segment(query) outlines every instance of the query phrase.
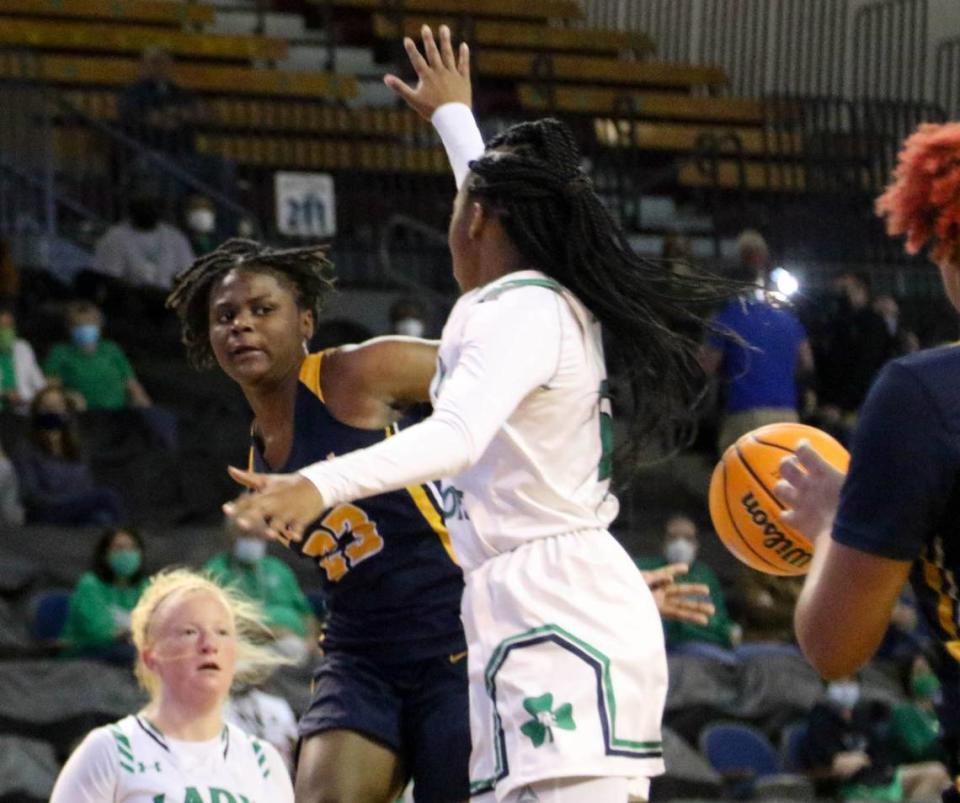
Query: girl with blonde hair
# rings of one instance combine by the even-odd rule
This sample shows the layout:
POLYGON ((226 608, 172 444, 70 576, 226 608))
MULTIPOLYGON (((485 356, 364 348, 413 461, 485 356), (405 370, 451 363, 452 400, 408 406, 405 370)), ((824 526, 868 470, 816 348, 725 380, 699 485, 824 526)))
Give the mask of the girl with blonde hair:
POLYGON ((277 750, 223 720, 222 710, 234 682, 258 682, 285 660, 268 649, 269 632, 256 606, 198 573, 185 569, 173 569, 154 576, 131 615, 132 638, 137 652, 135 674, 150 700, 140 712, 92 731, 75 750, 60 773, 51 798, 51 803, 153 803, 157 801, 245 800, 254 803, 293 801, 292 784, 277 750))

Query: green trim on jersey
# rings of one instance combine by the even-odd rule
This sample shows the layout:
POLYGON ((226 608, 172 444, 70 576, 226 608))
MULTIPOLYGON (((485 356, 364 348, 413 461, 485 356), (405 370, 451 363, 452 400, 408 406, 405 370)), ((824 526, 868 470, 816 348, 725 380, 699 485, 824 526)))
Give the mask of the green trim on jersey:
POLYGON ((135 767, 136 761, 132 749, 129 738, 118 729, 111 726, 109 730, 114 739, 117 750, 120 755, 119 762, 120 767, 131 774, 135 773, 135 767))
POLYGON ((487 301, 495 300, 504 293, 512 289, 527 286, 534 286, 546 288, 560 294, 563 294, 563 287, 559 283, 552 279, 546 278, 529 278, 527 279, 516 279, 503 282, 492 288, 487 292, 482 295, 478 303, 483 303, 487 301))
POLYGON ((266 765, 266 756, 260 743, 257 739, 251 737, 251 743, 256 756, 258 765, 264 778, 268 778, 270 774, 270 770, 266 765))

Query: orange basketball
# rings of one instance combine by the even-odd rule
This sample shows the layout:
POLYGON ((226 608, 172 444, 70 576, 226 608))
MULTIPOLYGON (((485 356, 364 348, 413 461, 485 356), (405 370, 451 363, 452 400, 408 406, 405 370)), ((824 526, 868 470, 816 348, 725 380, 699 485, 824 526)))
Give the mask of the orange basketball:
POLYGON ((772 489, 780 477, 779 465, 782 458, 793 453, 800 440, 807 440, 824 459, 839 470, 846 472, 849 464, 849 453, 839 442, 821 430, 797 423, 779 423, 758 428, 742 436, 726 450, 712 475, 709 492, 709 508, 714 527, 725 546, 740 560, 752 568, 768 574, 784 576, 803 575, 809 570, 814 548, 807 538, 780 520, 785 507, 776 497, 772 489))

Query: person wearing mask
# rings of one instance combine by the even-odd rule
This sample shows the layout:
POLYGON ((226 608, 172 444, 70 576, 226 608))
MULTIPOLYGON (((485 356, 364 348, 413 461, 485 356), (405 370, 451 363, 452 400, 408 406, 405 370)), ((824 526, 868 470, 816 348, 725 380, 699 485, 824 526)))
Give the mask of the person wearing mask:
POLYGON ((175 276, 194 261, 194 252, 187 237, 176 227, 161 220, 162 203, 158 189, 145 181, 133 188, 127 202, 127 214, 124 220, 110 227, 96 244, 93 267, 95 273, 109 277, 129 287, 164 292, 169 289, 175 276))
POLYGON ((224 527, 230 544, 229 550, 219 553, 206 562, 204 569, 219 583, 231 586, 259 604, 263 610, 267 622, 276 636, 276 648, 299 664, 303 662, 313 649, 316 625, 309 602, 301 589, 293 572, 283 561, 266 553, 266 541, 237 532, 228 521, 224 527))
POLYGON ((21 414, 28 413, 30 403, 37 392, 46 385, 46 380, 39 366, 33 349, 29 342, 18 337, 14 304, 10 301, 0 300, 0 411, 9 411, 21 414))
POLYGON ((214 204, 208 197, 201 195, 193 195, 188 199, 185 218, 187 235, 193 252, 197 255, 203 255, 215 249, 218 244, 216 210, 214 204))
POLYGON ((939 720, 935 707, 941 702, 940 683, 925 655, 917 654, 906 667, 906 688, 909 696, 909 700, 894 707, 890 728, 889 737, 892 754, 897 762, 908 763, 933 761, 943 763, 947 758, 945 750, 939 740, 939 720))
POLYGON ((71 342, 54 344, 44 363, 44 372, 50 381, 61 385, 81 409, 98 410, 116 410, 128 407, 146 408, 152 405, 151 399, 138 380, 122 348, 113 341, 102 337, 103 315, 97 306, 87 301, 76 301, 68 305, 65 319, 71 342))
POLYGON ((66 622, 61 638, 69 655, 103 660, 107 662, 132 666, 135 654, 130 640, 130 615, 146 587, 147 579, 143 564, 144 544, 140 533, 132 527, 110 527, 103 532, 94 549, 92 568, 81 576, 70 599, 66 622))
POLYGON ((664 619, 664 630, 668 649, 674 650, 692 642, 704 643, 724 648, 734 647, 735 627, 728 617, 723 590, 716 575, 706 562, 698 559, 699 548, 698 529, 692 518, 681 512, 670 516, 665 522, 662 555, 636 559, 636 565, 644 572, 653 571, 672 564, 684 564, 689 567, 682 580, 708 588, 707 599, 714 605, 714 611, 705 624, 701 623, 664 619))
POLYGON ((74 428, 71 406, 64 390, 56 386, 48 386, 34 397, 31 407, 31 425, 29 435, 13 457, 28 522, 74 525, 90 524, 117 525, 123 518, 123 502, 113 489, 97 485, 89 465, 83 458, 79 440, 74 428))

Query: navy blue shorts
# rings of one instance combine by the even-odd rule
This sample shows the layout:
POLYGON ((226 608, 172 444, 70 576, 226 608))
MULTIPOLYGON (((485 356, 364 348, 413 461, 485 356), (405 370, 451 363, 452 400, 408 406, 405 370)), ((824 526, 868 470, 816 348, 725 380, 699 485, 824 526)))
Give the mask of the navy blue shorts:
POLYGON ((470 745, 467 664, 465 653, 454 656, 443 656, 399 664, 385 664, 357 654, 335 651, 324 656, 314 675, 312 699, 298 726, 301 739, 329 730, 344 729, 360 733, 395 751, 414 781, 414 796, 417 803, 453 803, 469 799, 469 764, 470 745))

